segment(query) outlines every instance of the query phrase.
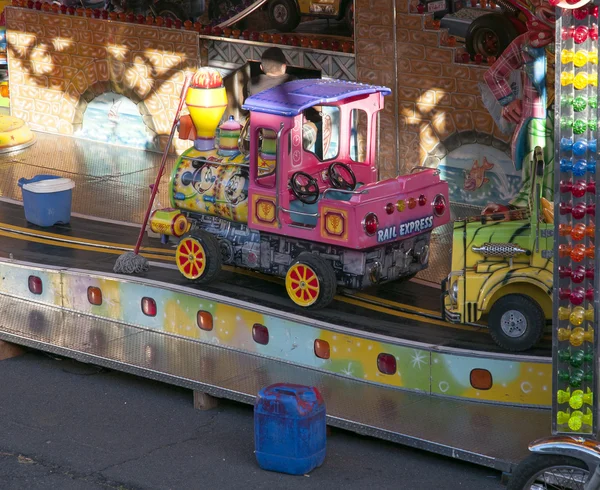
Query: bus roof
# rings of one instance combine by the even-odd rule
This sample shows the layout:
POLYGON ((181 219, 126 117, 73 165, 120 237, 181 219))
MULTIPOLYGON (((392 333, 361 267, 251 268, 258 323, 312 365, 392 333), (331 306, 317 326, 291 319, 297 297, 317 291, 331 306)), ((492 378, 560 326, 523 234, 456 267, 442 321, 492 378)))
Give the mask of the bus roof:
POLYGON ((360 95, 381 93, 385 96, 391 93, 390 88, 340 80, 308 79, 302 79, 282 84, 249 97, 243 105, 243 109, 252 111, 289 117, 300 114, 304 110, 315 105, 327 104, 360 95))

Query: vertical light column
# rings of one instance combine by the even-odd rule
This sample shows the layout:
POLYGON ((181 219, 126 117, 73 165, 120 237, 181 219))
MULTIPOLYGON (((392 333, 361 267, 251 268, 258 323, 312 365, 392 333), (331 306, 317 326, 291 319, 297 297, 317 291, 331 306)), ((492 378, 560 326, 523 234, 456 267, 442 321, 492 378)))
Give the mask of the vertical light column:
POLYGON ((598 357, 596 328, 598 293, 595 255, 597 152, 598 126, 598 22, 597 9, 592 2, 582 7, 557 9, 556 61, 555 148, 555 242, 554 267, 553 369, 554 382, 553 416, 553 433, 595 435, 597 428, 596 392, 598 357))

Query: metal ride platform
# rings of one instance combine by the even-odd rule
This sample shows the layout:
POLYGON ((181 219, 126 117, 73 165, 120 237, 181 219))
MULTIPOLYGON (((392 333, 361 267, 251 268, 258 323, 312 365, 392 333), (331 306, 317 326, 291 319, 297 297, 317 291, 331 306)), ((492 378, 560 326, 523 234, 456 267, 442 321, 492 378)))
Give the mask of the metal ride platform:
MULTIPOLYGON (((137 228, 117 221, 139 222, 159 160, 157 155, 38 133, 38 143, 25 153, 0 157, 0 261, 0 339, 251 404, 260 387, 282 381, 316 385, 323 391, 331 425, 507 471, 527 454, 527 443, 550 432, 551 369, 548 342, 527 356, 502 354, 482 328, 450 325, 439 319, 439 290, 425 285, 422 281, 392 284, 375 290, 358 293, 341 292, 330 308, 315 312, 301 312, 290 304, 280 280, 226 267, 218 281, 202 289, 190 288, 173 266, 174 248, 147 239, 143 251, 153 264, 146 278, 111 275, 115 257, 134 244, 137 228), (73 211, 96 219, 73 218, 71 225, 42 229, 26 223, 19 203, 6 202, 20 198, 16 181, 44 172, 72 178, 76 183, 73 211), (471 377, 476 370, 489 372, 494 384, 487 390, 473 388, 471 377), (395 374, 383 374, 377 367, 381 353, 395 357, 397 368, 395 374), (268 343, 258 343, 252 334, 256 324, 268 329, 268 343), (316 340, 330 347, 329 359, 315 355, 316 340), (153 301, 157 315, 147 316, 140 305, 153 301), (199 321, 198 311, 210 317, 211 330, 199 321)), ((433 259, 431 269, 442 268, 433 259)))

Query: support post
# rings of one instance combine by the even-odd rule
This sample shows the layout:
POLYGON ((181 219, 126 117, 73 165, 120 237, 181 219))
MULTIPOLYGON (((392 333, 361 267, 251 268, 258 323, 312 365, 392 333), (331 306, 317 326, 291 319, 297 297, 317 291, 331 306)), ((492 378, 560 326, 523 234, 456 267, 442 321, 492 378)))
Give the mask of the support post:
POLYGON ((20 356, 24 354, 24 349, 21 347, 15 344, 0 340, 0 361, 20 356))
POLYGON ((200 410, 212 410, 218 406, 218 399, 204 392, 198 391, 194 391, 194 408, 200 410))

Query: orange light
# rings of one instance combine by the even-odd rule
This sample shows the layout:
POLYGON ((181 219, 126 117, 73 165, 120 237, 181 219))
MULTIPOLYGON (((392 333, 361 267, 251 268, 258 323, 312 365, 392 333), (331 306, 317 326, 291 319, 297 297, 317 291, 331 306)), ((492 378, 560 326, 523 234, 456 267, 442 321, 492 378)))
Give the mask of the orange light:
POLYGON ((570 225, 566 224, 560 224, 559 227, 559 235, 562 236, 567 236, 571 233, 572 229, 572 228, 570 225))
POLYGON ((97 287, 93 287, 89 286, 87 290, 87 297, 90 304, 98 306, 102 305, 102 301, 103 302, 101 289, 97 287))
POLYGON ((492 375, 488 370, 476 368, 470 372, 470 383, 473 388, 480 390, 488 390, 492 388, 493 382, 492 375))
POLYGON ((197 313, 197 326, 201 329, 207 331, 211 331, 213 328, 213 317, 211 313, 200 309, 197 313))
POLYGON ((409 198, 408 201, 408 207, 409 209, 413 209, 416 207, 417 203, 416 199, 414 198, 409 198))
POLYGON ((401 212, 405 210, 406 206, 406 204, 404 200, 398 200, 396 206, 398 211, 401 212))
POLYGON ((314 343, 314 350, 315 354, 318 358, 325 359, 330 359, 330 345, 326 340, 316 339, 314 343))

